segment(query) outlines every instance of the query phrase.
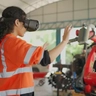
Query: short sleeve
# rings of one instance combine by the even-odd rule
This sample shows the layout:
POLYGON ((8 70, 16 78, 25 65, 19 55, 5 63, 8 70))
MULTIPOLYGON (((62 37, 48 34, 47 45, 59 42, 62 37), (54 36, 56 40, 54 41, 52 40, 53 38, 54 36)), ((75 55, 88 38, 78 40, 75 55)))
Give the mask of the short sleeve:
POLYGON ((40 63, 42 66, 46 66, 50 64, 51 62, 48 50, 45 50, 44 53, 43 57, 40 63))
POLYGON ((11 58, 11 61, 16 63, 17 64, 23 64, 28 65, 37 64, 39 61, 40 63, 40 61, 43 57, 43 48, 38 46, 34 46, 30 44, 29 44, 25 41, 19 38, 11 38, 6 41, 8 42, 5 42, 5 48, 9 55, 9 58, 11 58))

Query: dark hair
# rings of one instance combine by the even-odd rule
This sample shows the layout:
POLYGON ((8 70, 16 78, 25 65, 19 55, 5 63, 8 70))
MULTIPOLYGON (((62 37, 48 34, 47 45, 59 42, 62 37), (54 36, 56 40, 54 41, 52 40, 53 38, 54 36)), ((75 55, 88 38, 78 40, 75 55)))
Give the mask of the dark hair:
POLYGON ((11 7, 7 7, 2 13, 2 17, 0 19, 0 41, 1 41, 3 37, 7 34, 11 33, 13 29, 14 25, 16 19, 20 19, 18 20, 22 22, 26 19, 26 14, 23 10, 18 7, 14 6, 9 6, 11 7))

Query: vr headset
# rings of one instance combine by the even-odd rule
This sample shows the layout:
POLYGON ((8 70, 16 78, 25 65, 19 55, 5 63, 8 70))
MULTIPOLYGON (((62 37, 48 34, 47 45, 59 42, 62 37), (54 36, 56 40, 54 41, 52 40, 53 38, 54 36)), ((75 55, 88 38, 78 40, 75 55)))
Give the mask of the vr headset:
POLYGON ((27 31, 31 32, 32 31, 36 31, 39 27, 39 21, 38 20, 26 19, 24 22, 24 27, 25 27, 27 31))
MULTIPOLYGON (((31 31, 36 31, 39 28, 39 21, 38 20, 26 19, 23 21, 24 22, 24 27, 26 28, 27 31, 31 32, 31 31)), ((3 22, 4 20, 7 20, 8 18, 4 18, 4 17, 2 17, 0 18, 0 22, 3 22)), ((10 19, 10 18, 9 18, 10 19)))

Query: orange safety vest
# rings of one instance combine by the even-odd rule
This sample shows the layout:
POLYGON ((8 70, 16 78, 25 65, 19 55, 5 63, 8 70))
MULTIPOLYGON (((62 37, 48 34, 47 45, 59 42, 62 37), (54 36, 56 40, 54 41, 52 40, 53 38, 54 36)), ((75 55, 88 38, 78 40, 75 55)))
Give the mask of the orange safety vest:
POLYGON ((44 49, 41 47, 32 46, 32 45, 27 43, 23 40, 11 34, 7 34, 9 35, 6 35, 0 44, 0 96, 19 96, 20 94, 24 94, 34 92, 34 83, 33 78, 32 65, 34 64, 38 64, 43 57, 43 55, 44 49))

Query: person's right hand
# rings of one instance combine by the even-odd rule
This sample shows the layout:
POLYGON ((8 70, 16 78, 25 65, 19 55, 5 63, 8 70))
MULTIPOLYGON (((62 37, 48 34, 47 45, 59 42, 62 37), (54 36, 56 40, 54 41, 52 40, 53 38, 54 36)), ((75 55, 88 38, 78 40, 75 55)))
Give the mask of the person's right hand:
POLYGON ((67 41, 67 43, 69 39, 69 35, 72 28, 72 25, 71 24, 67 26, 66 25, 63 36, 63 40, 61 41, 67 41))

